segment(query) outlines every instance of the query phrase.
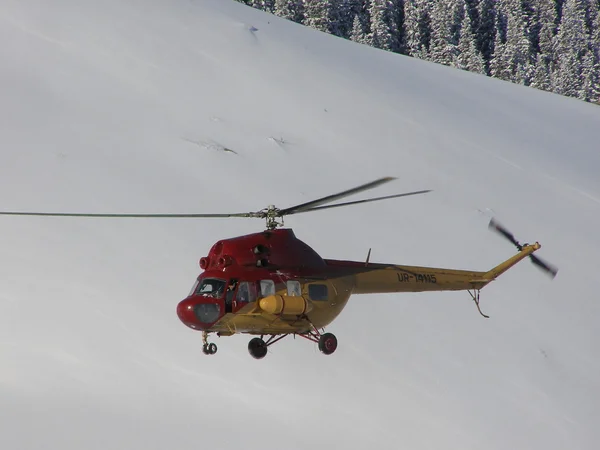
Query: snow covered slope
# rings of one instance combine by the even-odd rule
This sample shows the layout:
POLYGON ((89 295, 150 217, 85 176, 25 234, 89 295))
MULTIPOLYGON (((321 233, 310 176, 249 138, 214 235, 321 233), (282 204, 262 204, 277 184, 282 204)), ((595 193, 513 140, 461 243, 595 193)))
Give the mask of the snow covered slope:
POLYGON ((286 207, 388 175, 399 179, 371 193, 381 195, 420 189, 435 189, 427 195, 289 217, 287 225, 324 257, 361 259, 372 246, 372 261, 485 270, 514 253, 510 245, 486 229, 493 213, 523 241, 541 241, 540 255, 561 267, 553 282, 525 261, 482 291, 482 307, 492 318, 481 319, 466 293, 356 296, 331 328, 341 342, 336 354, 326 358, 306 341, 283 340, 262 362, 247 355, 245 335, 219 339, 219 354, 202 356, 200 335, 180 325, 174 311, 199 272, 197 261, 217 239, 262 230, 260 220, 160 221, 1 217, 0 227, 0 448, 15 449, 179 449, 217 448, 304 449, 308 447, 418 449, 593 449, 600 438, 600 392, 598 272, 600 213, 599 107, 358 45, 287 22, 232 1, 218 0, 4 0, 0 6, 0 210, 131 212, 231 212, 256 210, 271 204, 286 207))

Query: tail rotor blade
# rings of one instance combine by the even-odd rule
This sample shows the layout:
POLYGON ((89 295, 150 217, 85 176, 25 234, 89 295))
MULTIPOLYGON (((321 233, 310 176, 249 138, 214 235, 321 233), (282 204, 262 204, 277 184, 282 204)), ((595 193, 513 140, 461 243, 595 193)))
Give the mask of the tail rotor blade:
POLYGON ((532 254, 533 255, 530 255, 531 262, 547 273, 553 278, 557 275, 558 270, 557 268, 542 260, 538 257, 532 254))
POLYGON ((511 233, 497 222, 497 221, 492 218, 490 221, 488 228, 493 230, 497 232, 503 236, 512 243, 520 250, 522 248, 520 244, 516 239, 512 233, 511 233))

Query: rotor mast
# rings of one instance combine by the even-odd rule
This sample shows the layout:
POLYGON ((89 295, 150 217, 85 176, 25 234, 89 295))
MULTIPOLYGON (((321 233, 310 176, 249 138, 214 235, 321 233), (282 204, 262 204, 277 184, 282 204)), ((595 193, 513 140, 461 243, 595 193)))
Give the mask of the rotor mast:
POLYGON ((262 211, 264 215, 266 222, 266 229, 270 231, 274 230, 279 227, 284 227, 284 222, 283 215, 280 214, 280 209, 273 205, 270 205, 262 211))

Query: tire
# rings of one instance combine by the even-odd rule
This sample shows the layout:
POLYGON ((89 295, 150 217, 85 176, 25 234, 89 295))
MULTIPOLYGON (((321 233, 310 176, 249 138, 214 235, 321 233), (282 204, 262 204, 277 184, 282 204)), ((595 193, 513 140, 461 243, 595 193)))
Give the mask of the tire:
POLYGON ((213 355, 217 352, 217 346, 215 343, 211 343, 209 344, 208 345, 208 354, 213 355))
POLYGON ((267 353, 268 349, 267 345, 266 345, 265 341, 258 337, 252 339, 248 344, 248 350, 251 356, 256 359, 261 359, 265 357, 267 353))
POLYGON ((320 338, 318 343, 318 347, 321 352, 326 355, 330 355, 330 354, 334 353, 337 348, 337 338, 331 333, 324 333, 320 338))

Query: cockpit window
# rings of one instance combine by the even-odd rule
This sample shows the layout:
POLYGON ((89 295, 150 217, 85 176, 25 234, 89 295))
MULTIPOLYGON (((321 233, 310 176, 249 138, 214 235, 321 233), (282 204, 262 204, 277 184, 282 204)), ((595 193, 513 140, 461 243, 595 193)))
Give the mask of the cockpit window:
POLYGON ((221 298, 223 294, 225 287, 225 281, 223 280, 210 278, 206 278, 201 281, 196 290, 195 294, 211 296, 217 298, 221 298))
POLYGON ((265 297, 276 294, 275 293, 275 286, 274 281, 270 280, 261 280, 260 283, 261 294, 264 298, 265 297))

